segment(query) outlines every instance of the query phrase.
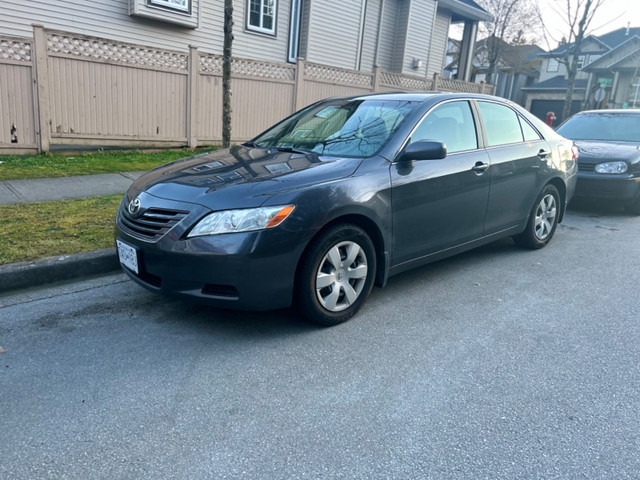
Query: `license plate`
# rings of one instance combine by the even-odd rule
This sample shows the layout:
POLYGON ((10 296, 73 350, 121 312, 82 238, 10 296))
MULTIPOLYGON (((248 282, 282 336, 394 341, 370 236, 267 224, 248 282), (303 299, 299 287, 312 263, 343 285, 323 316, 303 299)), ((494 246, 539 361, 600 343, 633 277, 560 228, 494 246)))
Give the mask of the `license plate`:
POLYGON ((116 240, 119 260, 123 265, 133 271, 137 274, 139 273, 138 268, 138 264, 137 253, 136 249, 124 243, 119 240, 116 240))

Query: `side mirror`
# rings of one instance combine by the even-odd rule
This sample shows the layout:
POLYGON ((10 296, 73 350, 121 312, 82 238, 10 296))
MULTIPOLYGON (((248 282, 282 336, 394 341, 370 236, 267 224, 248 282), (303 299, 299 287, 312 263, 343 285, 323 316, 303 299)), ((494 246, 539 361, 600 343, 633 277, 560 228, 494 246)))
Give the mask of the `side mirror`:
POLYGON ((400 155, 398 161, 425 160, 434 160, 446 158, 447 152, 446 145, 441 142, 424 140, 409 144, 400 155))

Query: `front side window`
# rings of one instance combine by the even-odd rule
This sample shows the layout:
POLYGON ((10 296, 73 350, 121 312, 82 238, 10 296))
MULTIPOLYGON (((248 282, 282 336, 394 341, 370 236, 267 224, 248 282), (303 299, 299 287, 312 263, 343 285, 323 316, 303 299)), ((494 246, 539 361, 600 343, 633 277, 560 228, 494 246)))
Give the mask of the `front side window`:
POLYGON ((478 104, 484 123, 487 136, 488 146, 490 147, 521 142, 523 142, 523 136, 518 116, 511 108, 500 104, 480 101, 478 104))
POLYGON ((414 132, 411 137, 411 143, 421 140, 430 140, 442 142, 446 145, 448 154, 477 148, 477 137, 475 124, 469 103, 466 101, 456 101, 446 103, 437 107, 427 115, 414 132))
POLYGON ((388 100, 357 100, 342 100, 326 101, 303 110, 265 132, 248 144, 253 147, 311 152, 321 155, 357 158, 369 157, 377 154, 395 133, 408 115, 416 108, 419 102, 388 100))
POLYGON ((275 35, 276 21, 276 10, 277 4, 276 0, 248 0, 247 15, 247 29, 259 32, 275 35))

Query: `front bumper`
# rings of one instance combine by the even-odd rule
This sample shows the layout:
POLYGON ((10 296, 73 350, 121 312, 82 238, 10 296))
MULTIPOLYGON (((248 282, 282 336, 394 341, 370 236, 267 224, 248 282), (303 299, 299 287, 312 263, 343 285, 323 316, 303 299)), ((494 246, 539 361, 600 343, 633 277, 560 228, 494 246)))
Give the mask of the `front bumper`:
POLYGON ((122 226, 120 209, 116 223, 116 238, 137 249, 138 274, 122 265, 124 272, 135 282, 151 291, 172 297, 195 301, 199 303, 226 308, 249 310, 268 310, 289 307, 292 302, 297 264, 312 233, 291 232, 279 227, 259 231, 186 238, 184 234, 195 218, 200 218, 209 211, 203 207, 203 211, 194 212, 156 242, 145 241, 132 235, 122 226))
POLYGON ((640 178, 629 174, 617 175, 613 175, 584 172, 579 172, 578 177, 575 194, 575 198, 590 198, 614 200, 624 204, 630 204, 634 202, 640 194, 640 178))

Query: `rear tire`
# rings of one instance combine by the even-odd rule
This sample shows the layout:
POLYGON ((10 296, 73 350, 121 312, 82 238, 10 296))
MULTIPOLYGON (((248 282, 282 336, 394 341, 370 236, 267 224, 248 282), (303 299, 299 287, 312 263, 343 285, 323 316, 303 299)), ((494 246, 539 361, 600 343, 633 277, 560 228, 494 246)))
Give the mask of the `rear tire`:
POLYGON ((537 198, 535 202, 525 229, 522 233, 513 237, 516 244, 522 247, 530 249, 539 249, 547 245, 553 236, 557 226, 560 214, 560 196, 556 187, 552 185, 547 185, 537 198))
POLYGON ((296 305, 300 312, 309 320, 322 325, 329 326, 344 322, 352 317, 362 305, 372 289, 376 270, 376 260, 375 249, 371 240, 365 231, 356 225, 342 224, 330 228, 314 240, 302 261, 296 281, 296 305))

